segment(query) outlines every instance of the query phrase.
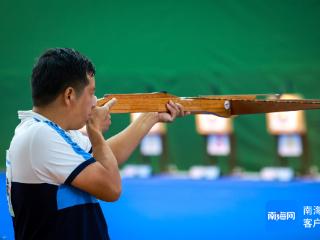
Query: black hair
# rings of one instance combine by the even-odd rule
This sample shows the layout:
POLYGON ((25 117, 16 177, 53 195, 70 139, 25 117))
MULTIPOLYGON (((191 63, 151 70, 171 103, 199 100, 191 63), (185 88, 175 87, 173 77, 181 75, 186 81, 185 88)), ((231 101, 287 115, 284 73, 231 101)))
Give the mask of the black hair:
POLYGON ((87 58, 74 49, 66 48, 52 48, 54 49, 49 49, 42 54, 34 66, 32 72, 31 84, 33 105, 36 106, 44 106, 50 103, 56 99, 56 97, 68 87, 73 87, 76 91, 77 94, 81 94, 82 91, 89 82, 87 74, 94 76, 95 72, 94 64, 87 58))

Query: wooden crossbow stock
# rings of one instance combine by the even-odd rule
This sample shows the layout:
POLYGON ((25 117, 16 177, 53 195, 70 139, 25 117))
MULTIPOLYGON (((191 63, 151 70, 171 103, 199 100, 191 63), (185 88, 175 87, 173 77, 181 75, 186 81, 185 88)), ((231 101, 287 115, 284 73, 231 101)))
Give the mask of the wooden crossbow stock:
POLYGON ((107 102, 113 98, 117 98, 117 102, 110 110, 111 113, 123 113, 146 112, 167 112, 166 104, 171 100, 176 103, 180 103, 184 107, 185 111, 189 111, 193 114, 213 114, 218 116, 227 118, 233 116, 245 114, 251 114, 277 112, 303 110, 320 109, 320 100, 316 99, 315 100, 307 99, 303 100, 291 99, 282 100, 278 94, 238 95, 222 95, 191 97, 179 97, 166 93, 158 92, 160 93, 146 93, 124 94, 108 94, 97 101, 97 106, 102 106, 107 102), (258 99, 263 97, 266 99, 258 99))

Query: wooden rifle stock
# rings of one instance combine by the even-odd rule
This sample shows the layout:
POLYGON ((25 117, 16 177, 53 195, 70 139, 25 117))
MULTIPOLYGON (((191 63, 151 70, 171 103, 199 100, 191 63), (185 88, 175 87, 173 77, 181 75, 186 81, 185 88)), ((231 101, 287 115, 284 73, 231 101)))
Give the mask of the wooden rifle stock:
POLYGON ((176 103, 180 103, 184 108, 185 111, 189 111, 193 114, 213 114, 222 117, 230 117, 235 115, 250 114, 264 113, 301 110, 320 109, 320 100, 304 100, 290 99, 283 100, 278 98, 278 95, 225 95, 190 97, 177 97, 177 96, 165 93, 136 93, 134 94, 108 94, 97 101, 97 106, 102 106, 107 102, 113 98, 117 98, 117 102, 110 110, 111 113, 123 113, 146 112, 167 112, 166 104, 171 100, 176 103), (276 99, 258 99, 259 96, 272 96, 276 99))

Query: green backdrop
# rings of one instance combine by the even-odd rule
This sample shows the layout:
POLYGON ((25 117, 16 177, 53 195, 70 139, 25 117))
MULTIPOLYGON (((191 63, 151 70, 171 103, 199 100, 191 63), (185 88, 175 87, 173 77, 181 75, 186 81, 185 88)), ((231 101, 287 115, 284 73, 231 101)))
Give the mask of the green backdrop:
MULTIPOLYGON (((97 69, 97 95, 101 96, 105 93, 127 93, 165 90, 180 96, 191 96, 216 93, 223 94, 298 92, 309 98, 319 98, 318 82, 320 75, 320 1, 302 0, 265 0, 261 1, 251 0, 242 1, 232 0, 221 1, 207 0, 170 1, 166 0, 146 1, 115 0, 109 1, 28 1, 2 0, 0 4, 0 54, 0 80, 2 108, 0 130, 0 169, 5 167, 5 149, 7 149, 15 127, 18 123, 16 110, 31 108, 29 80, 32 67, 37 56, 49 47, 72 47, 83 53, 93 60, 97 69)), ((235 132, 237 140, 237 158, 239 165, 248 170, 258 170, 262 167, 273 163, 275 156, 273 138, 266 133, 265 115, 239 116, 235 121, 235 132)), ((175 162, 180 169, 186 169, 195 164, 203 163, 203 140, 195 133, 194 118, 189 116, 169 125, 169 152, 171 161, 175 162)), ((312 164, 319 165, 320 141, 318 135, 320 128, 320 111, 307 112, 308 138, 310 144, 312 164)), ((114 134, 126 126, 129 120, 128 115, 113 116, 113 125, 108 135, 114 134)), ((133 155, 131 162, 138 156, 133 155)))

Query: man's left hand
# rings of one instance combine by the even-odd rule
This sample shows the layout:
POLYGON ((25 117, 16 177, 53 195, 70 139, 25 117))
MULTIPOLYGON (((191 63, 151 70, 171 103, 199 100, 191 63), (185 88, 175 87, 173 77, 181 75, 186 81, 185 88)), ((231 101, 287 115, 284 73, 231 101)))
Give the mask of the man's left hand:
POLYGON ((182 105, 178 103, 174 103, 174 102, 170 100, 166 105, 169 112, 158 113, 158 116, 159 122, 172 122, 174 121, 176 117, 182 117, 190 114, 190 112, 184 111, 184 109, 182 105))

